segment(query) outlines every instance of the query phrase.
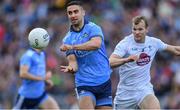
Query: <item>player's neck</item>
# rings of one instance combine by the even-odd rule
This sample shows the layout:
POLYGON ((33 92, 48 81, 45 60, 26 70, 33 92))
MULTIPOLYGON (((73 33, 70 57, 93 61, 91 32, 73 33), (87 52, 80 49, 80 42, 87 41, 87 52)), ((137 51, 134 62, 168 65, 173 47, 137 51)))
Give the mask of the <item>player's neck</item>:
POLYGON ((78 23, 80 24, 73 25, 73 29, 76 31, 80 31, 82 28, 84 24, 84 20, 83 18, 82 22, 78 23))
POLYGON ((143 40, 135 40, 136 43, 145 43, 145 39, 141 39, 143 40))
POLYGON ((145 41, 146 37, 144 36, 143 38, 139 39, 138 40, 134 38, 135 42, 138 43, 145 43, 145 41))

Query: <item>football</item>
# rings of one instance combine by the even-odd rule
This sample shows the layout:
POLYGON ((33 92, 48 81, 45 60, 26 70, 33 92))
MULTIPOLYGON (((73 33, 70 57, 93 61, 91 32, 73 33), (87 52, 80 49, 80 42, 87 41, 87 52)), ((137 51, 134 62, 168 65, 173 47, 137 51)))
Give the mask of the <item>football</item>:
POLYGON ((28 36, 28 38, 30 46, 34 47, 32 48, 41 49, 47 47, 49 43, 50 38, 48 33, 45 29, 41 28, 35 28, 31 30, 28 36))

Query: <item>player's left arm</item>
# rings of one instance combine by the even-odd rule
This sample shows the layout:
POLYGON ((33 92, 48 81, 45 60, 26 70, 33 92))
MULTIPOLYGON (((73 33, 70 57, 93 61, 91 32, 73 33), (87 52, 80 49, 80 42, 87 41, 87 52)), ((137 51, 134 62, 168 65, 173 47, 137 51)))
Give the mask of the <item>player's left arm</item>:
POLYGON ((164 50, 167 51, 175 55, 180 56, 180 46, 167 45, 167 48, 164 50))
POLYGON ((70 54, 72 55, 68 55, 67 58, 69 63, 68 66, 61 66, 61 71, 67 73, 74 73, 78 70, 78 66, 76 58, 74 54, 70 54))
POLYGON ((87 50, 87 51, 91 50, 95 50, 100 48, 101 47, 102 39, 100 36, 96 36, 92 38, 88 41, 82 44, 74 45, 69 45, 65 44, 61 45, 60 50, 62 51, 73 50, 71 49, 78 50, 87 50))

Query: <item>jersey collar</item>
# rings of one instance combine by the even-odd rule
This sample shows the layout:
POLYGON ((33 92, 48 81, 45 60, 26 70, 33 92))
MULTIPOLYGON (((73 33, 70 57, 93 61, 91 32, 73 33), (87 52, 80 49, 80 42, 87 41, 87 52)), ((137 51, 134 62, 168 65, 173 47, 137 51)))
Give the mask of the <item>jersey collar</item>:
POLYGON ((88 22, 85 18, 84 21, 84 25, 83 26, 79 31, 75 30, 74 29, 71 24, 70 29, 71 33, 72 31, 77 32, 78 32, 82 31, 85 25, 89 23, 89 20, 88 22))

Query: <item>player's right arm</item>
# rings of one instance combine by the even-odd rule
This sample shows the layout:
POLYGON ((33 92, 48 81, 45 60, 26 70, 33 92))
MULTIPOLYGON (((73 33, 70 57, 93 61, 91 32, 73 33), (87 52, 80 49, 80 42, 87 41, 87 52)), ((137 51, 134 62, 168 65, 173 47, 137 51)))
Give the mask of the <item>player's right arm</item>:
POLYGON ((91 25, 91 29, 87 31, 89 31, 89 32, 86 37, 88 38, 86 39, 90 39, 89 40, 83 43, 79 44, 74 44, 74 45, 66 43, 60 46, 60 50, 63 51, 74 50, 87 51, 96 50, 100 48, 101 48, 102 42, 104 42, 103 38, 104 40, 103 34, 101 29, 102 28, 96 25, 92 24, 91 25))
POLYGON ((31 80, 39 81, 44 80, 50 79, 51 75, 49 74, 48 73, 44 79, 44 77, 36 76, 32 74, 31 74, 28 72, 29 68, 29 66, 25 65, 21 65, 20 70, 20 75, 19 73, 20 78, 31 80))
POLYGON ((82 44, 74 45, 70 45, 64 44, 60 46, 60 50, 62 51, 75 50, 87 50, 87 51, 91 50, 95 50, 99 48, 100 48, 102 41, 101 37, 99 36, 97 36, 90 39, 90 40, 82 44))
POLYGON ((69 62, 68 66, 61 66, 61 71, 64 72, 75 73, 77 70, 78 69, 77 62, 76 58, 74 54, 71 54, 67 56, 68 62, 69 62))
POLYGON ((112 68, 120 66, 128 62, 130 62, 138 60, 138 56, 136 55, 130 55, 129 57, 125 58, 123 58, 115 54, 112 54, 109 59, 110 65, 112 68))

